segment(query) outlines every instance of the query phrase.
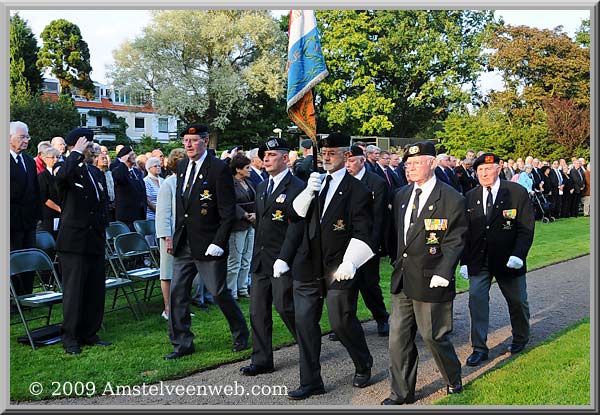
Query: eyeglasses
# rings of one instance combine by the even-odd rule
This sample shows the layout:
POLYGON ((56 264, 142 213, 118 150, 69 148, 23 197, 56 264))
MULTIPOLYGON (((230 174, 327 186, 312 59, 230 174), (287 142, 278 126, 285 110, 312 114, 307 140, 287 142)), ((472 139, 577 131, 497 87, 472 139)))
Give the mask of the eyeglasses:
POLYGON ((50 159, 56 159, 57 157, 53 155, 49 155, 51 156, 46 156, 43 158, 50 159))
POLYGON ((429 164, 429 161, 431 160, 416 160, 414 161, 409 161, 405 162, 405 166, 409 168, 413 166, 417 167, 422 166, 429 164))

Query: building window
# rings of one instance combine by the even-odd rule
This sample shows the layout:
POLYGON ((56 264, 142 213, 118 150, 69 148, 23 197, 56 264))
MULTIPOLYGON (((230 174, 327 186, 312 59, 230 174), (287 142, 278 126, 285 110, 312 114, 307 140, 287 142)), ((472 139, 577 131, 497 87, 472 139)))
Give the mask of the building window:
POLYGON ((144 118, 137 118, 136 116, 135 121, 135 128, 138 129, 144 129, 144 118))
POLYGON ((159 118, 158 121, 158 132, 161 133, 168 133, 168 119, 166 118, 159 118))
POLYGON ((43 85, 44 90, 50 93, 58 93, 58 83, 57 83, 45 81, 44 80, 43 85))
POLYGON ((102 120, 102 116, 96 116, 96 126, 102 126, 103 124, 102 120))
POLYGON ((87 126, 87 114, 83 113, 81 115, 81 126, 87 126))

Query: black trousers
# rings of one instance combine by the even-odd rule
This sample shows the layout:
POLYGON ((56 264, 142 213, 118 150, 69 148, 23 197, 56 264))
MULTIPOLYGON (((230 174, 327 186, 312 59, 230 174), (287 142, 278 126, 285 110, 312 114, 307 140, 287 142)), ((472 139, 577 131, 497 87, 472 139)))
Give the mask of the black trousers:
POLYGON ((63 344, 65 347, 77 345, 82 341, 95 339, 103 319, 105 299, 105 290, 104 255, 80 254, 60 252, 60 261, 62 273, 63 297, 63 312, 62 335, 63 344))
POLYGON ((570 216, 573 217, 577 217, 579 214, 579 208, 581 201, 581 193, 575 193, 575 191, 572 195, 571 199, 570 208, 570 216))
MULTIPOLYGON (((35 238, 36 232, 35 228, 30 230, 22 231, 10 231, 10 251, 35 247, 35 238)), ((23 295, 32 293, 33 290, 34 272, 27 272, 10 277, 17 295, 23 295)))
POLYGON ((191 331, 191 320, 189 306, 191 299, 191 293, 192 283, 197 273, 201 276, 206 288, 213 297, 215 302, 220 308, 227 320, 233 337, 234 342, 247 342, 249 334, 244 315, 226 285, 227 261, 227 256, 223 255, 211 261, 198 261, 192 257, 187 241, 182 241, 183 245, 178 249, 173 262, 173 271, 170 288, 169 332, 170 340, 174 347, 174 351, 184 353, 194 349, 193 341, 195 336, 191 331))
POLYGON ((378 254, 373 257, 357 270, 355 277, 359 291, 363 298, 365 304, 372 314, 374 319, 380 324, 387 322, 389 318, 389 314, 386 309, 380 285, 380 258, 378 254))
POLYGON ((296 333, 295 314, 293 298, 293 281, 289 272, 278 278, 274 278, 270 275, 262 273, 253 273, 252 278, 252 292, 249 310, 252 335, 252 363, 264 367, 273 367, 272 333, 273 329, 272 307, 274 303, 276 311, 296 341, 296 333))

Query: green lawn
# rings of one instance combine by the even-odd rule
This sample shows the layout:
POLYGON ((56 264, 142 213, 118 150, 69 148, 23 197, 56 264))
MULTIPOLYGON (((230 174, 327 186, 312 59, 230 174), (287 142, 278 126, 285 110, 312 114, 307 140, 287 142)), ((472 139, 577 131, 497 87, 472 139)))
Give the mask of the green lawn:
MULTIPOLYGON (((64 354, 61 344, 44 347, 34 351, 29 347, 17 343, 16 338, 25 332, 20 324, 11 326, 10 353, 10 397, 12 401, 51 399, 51 385, 53 381, 74 381, 93 382, 97 385, 103 385, 108 381, 120 385, 148 383, 181 377, 225 363, 250 358, 250 349, 237 354, 230 351, 232 341, 225 319, 218 309, 213 307, 207 312, 192 308, 196 315, 193 319, 192 331, 197 335, 195 342, 196 353, 188 357, 174 361, 164 361, 162 357, 172 351, 167 334, 167 324, 160 316, 163 301, 158 296, 146 305, 147 313, 141 321, 135 321, 128 309, 105 315, 104 328, 98 335, 115 343, 109 348, 85 347, 81 355, 73 356, 64 354), (32 396, 28 389, 32 381, 42 382, 45 391, 37 396, 32 396)), ((589 253, 590 218, 562 219, 552 224, 536 223, 536 237, 528 260, 529 268, 533 269, 589 253)), ((274 320, 274 344, 278 347, 291 344, 293 339, 277 316, 274 320)), ((381 273, 382 279, 381 284, 385 300, 389 305, 389 279, 391 268, 388 260, 382 260, 381 273)), ((368 320, 372 316, 360 300, 358 313, 360 320, 368 320)), ((324 333, 330 330, 325 311, 320 324, 324 333)), ((61 321, 62 311, 58 306, 53 312, 54 323, 61 321)), ((243 312, 248 317, 248 300, 242 299, 240 303, 243 312)), ((464 290, 468 283, 458 276, 459 288, 464 290)))
POLYGON ((462 394, 448 396, 436 402, 437 405, 590 405, 590 328, 589 317, 580 322, 553 335, 545 342, 502 364, 466 385, 462 394))

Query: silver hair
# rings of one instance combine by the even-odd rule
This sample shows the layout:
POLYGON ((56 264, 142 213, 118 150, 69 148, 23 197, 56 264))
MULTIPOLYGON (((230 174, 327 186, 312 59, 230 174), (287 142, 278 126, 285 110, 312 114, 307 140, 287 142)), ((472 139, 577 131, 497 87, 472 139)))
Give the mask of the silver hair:
POLYGON ((45 150, 50 147, 52 147, 50 141, 42 141, 38 143, 37 147, 38 153, 42 153, 45 150))
POLYGON ((449 157, 446 153, 442 153, 437 155, 436 160, 439 161, 444 160, 449 158, 449 157))
POLYGON ((53 155, 57 157, 57 159, 60 155, 60 151, 53 147, 48 147, 42 151, 42 157, 45 157, 49 155, 53 155))
POLYGON ((252 149, 248 151, 247 156, 251 161, 254 158, 258 157, 258 148, 252 148, 252 149))
POLYGON ((148 158, 145 164, 146 170, 149 170, 152 166, 157 165, 161 166, 160 159, 157 157, 152 157, 148 158))
POLYGON ((28 132, 28 126, 24 122, 18 121, 12 121, 14 122, 10 122, 10 136, 15 135, 18 129, 24 130, 28 132))
POLYGON ((376 151, 381 151, 381 150, 378 146, 374 145, 368 145, 365 150, 366 153, 372 153, 376 151))

